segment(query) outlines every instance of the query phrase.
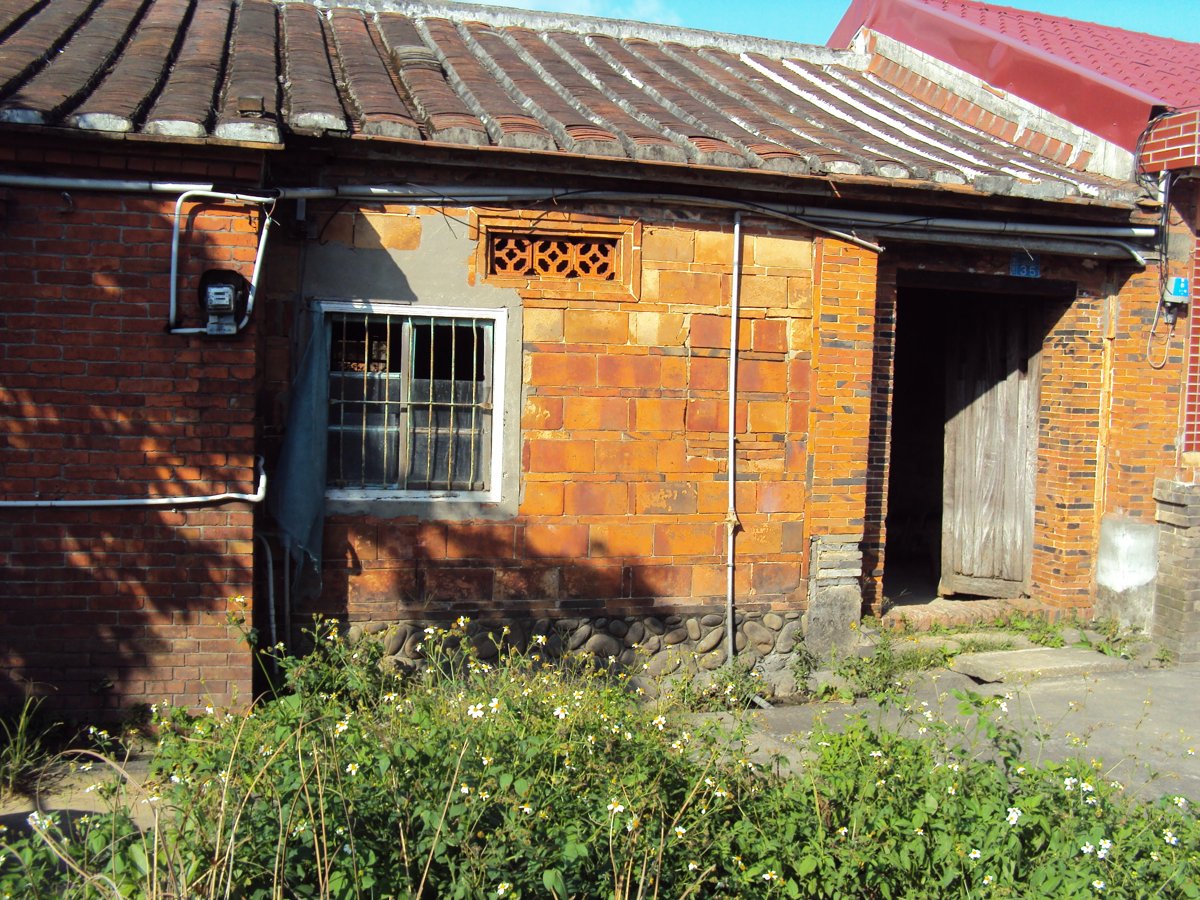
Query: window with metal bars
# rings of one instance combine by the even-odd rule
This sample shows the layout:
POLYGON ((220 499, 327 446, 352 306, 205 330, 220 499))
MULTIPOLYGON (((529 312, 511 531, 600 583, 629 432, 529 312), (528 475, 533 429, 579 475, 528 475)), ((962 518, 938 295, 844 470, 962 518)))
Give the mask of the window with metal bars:
POLYGON ((328 483, 332 489, 351 492, 474 493, 490 491, 493 482, 496 316, 486 311, 440 311, 435 315, 374 311, 331 311, 328 321, 330 337, 328 483))

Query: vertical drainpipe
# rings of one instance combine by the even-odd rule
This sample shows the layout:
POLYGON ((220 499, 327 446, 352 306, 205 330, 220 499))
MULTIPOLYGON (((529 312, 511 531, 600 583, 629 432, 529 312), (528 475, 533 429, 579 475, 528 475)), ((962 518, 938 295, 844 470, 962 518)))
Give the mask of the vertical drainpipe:
POLYGON ((726 625, 727 665, 732 663, 735 650, 734 596, 735 564, 735 533, 740 525, 736 509, 736 411, 738 348, 740 305, 740 283, 742 263, 742 211, 737 211, 734 216, 733 245, 733 265, 731 293, 731 321, 728 387, 728 446, 727 451, 728 497, 725 523, 727 531, 726 567, 727 571, 726 625))

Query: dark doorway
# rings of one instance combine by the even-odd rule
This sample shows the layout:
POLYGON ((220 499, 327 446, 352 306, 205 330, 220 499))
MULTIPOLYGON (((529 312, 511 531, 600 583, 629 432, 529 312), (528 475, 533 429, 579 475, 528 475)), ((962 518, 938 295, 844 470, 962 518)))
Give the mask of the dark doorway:
POLYGON ((1033 502, 1039 411, 1041 349, 1046 333, 1073 296, 1071 284, 1038 280, 901 272, 898 293, 885 557, 884 593, 889 603, 923 602, 940 595, 1014 597, 1028 593, 1033 537, 1033 502))

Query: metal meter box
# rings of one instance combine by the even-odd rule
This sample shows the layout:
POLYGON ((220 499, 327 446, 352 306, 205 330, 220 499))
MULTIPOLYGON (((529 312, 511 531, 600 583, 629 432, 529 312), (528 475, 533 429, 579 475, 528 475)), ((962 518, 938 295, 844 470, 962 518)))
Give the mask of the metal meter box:
POLYGON ((220 337, 237 335, 238 329, 238 320, 245 312, 247 289, 247 282, 241 274, 233 270, 213 269, 202 274, 199 289, 199 298, 201 310, 206 317, 205 333, 209 336, 220 337))

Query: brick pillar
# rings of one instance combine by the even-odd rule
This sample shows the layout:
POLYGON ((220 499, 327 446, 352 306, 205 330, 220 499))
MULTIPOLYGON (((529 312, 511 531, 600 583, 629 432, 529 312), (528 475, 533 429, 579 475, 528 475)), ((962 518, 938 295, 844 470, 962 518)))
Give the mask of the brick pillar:
POLYGON ((808 530, 810 544, 808 610, 805 621, 806 639, 818 654, 851 641, 855 634, 849 626, 858 621, 863 603, 863 544, 868 503, 871 422, 874 372, 877 259, 870 251, 826 238, 819 243, 819 312, 815 334, 812 402, 810 411, 808 530))
POLYGON ((1177 482, 1158 478, 1154 489, 1160 533, 1159 548, 1159 561, 1152 629, 1153 638, 1182 661, 1200 661, 1200 484, 1177 482))

